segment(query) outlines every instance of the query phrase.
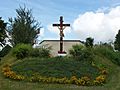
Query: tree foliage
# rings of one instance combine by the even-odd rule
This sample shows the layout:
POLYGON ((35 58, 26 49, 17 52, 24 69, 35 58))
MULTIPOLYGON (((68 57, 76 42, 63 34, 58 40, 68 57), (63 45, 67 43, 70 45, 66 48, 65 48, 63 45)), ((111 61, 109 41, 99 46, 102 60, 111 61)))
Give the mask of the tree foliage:
POLYGON ((71 49, 70 48, 69 53, 73 56, 80 56, 81 55, 84 48, 84 46, 76 44, 77 45, 73 45, 71 49))
POLYGON ((69 52, 72 57, 74 57, 75 60, 80 60, 78 61, 83 60, 92 60, 93 58, 93 51, 92 53, 90 49, 85 47, 81 45, 73 45, 71 49, 70 48, 69 52))
POLYGON ((93 47, 94 39, 90 37, 88 37, 87 39, 86 37, 86 42, 85 43, 86 47, 93 47))
POLYGON ((38 34, 41 27, 40 27, 38 22, 36 21, 32 15, 32 10, 25 7, 21 7, 20 5, 20 8, 16 9, 17 16, 13 19, 14 18, 9 18, 10 26, 12 33, 12 39, 13 45, 20 44, 18 43, 30 44, 34 44, 34 41, 36 37, 37 39, 37 34, 38 34))
POLYGON ((6 27, 7 23, 3 22, 5 21, 1 19, 1 16, 0 19, 0 46, 4 47, 2 46, 5 45, 5 39, 7 36, 6 31, 6 27))
POLYGON ((114 44, 115 50, 116 50, 120 51, 120 31, 119 29, 118 33, 115 38, 116 38, 114 44))
POLYGON ((0 57, 3 57, 9 53, 12 47, 8 45, 6 45, 0 52, 0 57))
POLYGON ((12 54, 16 56, 18 60, 19 59, 22 59, 26 57, 30 56, 30 53, 32 49, 32 46, 28 44, 17 44, 12 50, 12 54))

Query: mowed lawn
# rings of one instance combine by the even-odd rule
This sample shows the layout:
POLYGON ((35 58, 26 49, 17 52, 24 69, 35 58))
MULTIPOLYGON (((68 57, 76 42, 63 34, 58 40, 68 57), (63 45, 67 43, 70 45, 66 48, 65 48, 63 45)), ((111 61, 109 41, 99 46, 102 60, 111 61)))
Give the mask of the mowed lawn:
MULTIPOLYGON (((22 81, 16 81, 8 79, 3 76, 1 72, 0 73, 0 90, 120 90, 120 67, 114 64, 109 60, 106 59, 106 61, 102 61, 108 65, 111 71, 110 75, 108 79, 107 84, 106 84, 103 86, 82 86, 72 85, 56 84, 49 84, 37 83, 33 83, 22 81)), ((7 62, 8 63, 15 62, 11 60, 13 59, 8 59, 6 60, 5 61, 0 63, 0 70, 1 70, 3 63, 7 62)))

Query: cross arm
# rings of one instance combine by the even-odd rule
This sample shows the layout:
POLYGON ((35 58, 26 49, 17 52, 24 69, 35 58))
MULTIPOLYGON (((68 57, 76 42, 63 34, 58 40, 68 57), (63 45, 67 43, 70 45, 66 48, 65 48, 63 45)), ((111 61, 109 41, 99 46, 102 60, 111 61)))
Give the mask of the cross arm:
POLYGON ((60 26, 60 24, 53 24, 53 26, 60 26))
MULTIPOLYGON (((60 26, 60 24, 53 24, 53 26, 60 26)), ((70 24, 63 24, 63 26, 70 26, 70 24)))
POLYGON ((63 24, 63 26, 70 26, 70 24, 63 24))

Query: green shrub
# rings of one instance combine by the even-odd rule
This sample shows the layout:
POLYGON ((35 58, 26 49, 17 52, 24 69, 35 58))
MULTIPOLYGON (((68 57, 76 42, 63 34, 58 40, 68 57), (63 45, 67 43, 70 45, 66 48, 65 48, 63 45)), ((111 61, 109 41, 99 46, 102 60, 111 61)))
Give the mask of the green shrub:
POLYGON ((120 65, 120 52, 116 52, 109 46, 102 45, 100 46, 96 46, 94 49, 94 53, 102 55, 107 58, 109 59, 114 63, 118 65, 120 65))
POLYGON ((87 59, 92 60, 93 56, 93 52, 92 52, 91 48, 87 48, 81 45, 73 45, 72 49, 69 50, 70 55, 76 59, 77 60, 89 60, 87 59))
POLYGON ((29 56, 32 49, 32 46, 27 44, 19 44, 15 46, 12 51, 13 55, 14 55, 18 58, 16 59, 22 59, 29 56))
POLYGON ((33 48, 30 53, 30 56, 34 57, 38 57, 39 55, 39 49, 37 48, 33 48))
POLYGON ((86 39, 85 46, 88 47, 93 47, 94 39, 90 37, 89 37, 87 38, 86 39))
POLYGON ((69 50, 69 53, 73 56, 80 56, 78 55, 82 54, 82 50, 84 49, 84 46, 76 44, 77 45, 73 45, 72 47, 73 48, 69 50))
POLYGON ((80 56, 82 60, 92 60, 94 56, 92 50, 89 48, 85 48, 87 49, 82 50, 82 54, 80 56))
POLYGON ((32 57, 49 57, 50 53, 50 50, 49 49, 41 48, 33 48, 30 54, 32 57))
POLYGON ((2 50, 1 52, 0 50, 0 57, 3 57, 8 54, 11 49, 12 48, 8 45, 6 45, 2 50))

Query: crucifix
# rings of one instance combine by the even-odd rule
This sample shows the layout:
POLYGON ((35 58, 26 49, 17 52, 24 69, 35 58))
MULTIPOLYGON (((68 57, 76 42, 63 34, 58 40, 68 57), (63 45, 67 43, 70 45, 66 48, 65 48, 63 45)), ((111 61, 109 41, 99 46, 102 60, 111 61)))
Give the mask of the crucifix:
POLYGON ((60 31, 60 51, 57 52, 63 54, 67 52, 63 51, 63 39, 64 35, 63 31, 66 27, 70 27, 70 24, 63 24, 64 20, 63 22, 63 18, 64 17, 60 16, 60 24, 54 24, 52 25, 58 27, 58 28, 60 31))

